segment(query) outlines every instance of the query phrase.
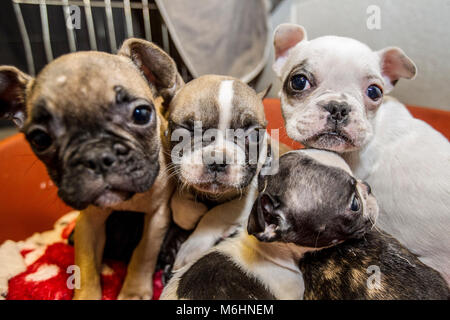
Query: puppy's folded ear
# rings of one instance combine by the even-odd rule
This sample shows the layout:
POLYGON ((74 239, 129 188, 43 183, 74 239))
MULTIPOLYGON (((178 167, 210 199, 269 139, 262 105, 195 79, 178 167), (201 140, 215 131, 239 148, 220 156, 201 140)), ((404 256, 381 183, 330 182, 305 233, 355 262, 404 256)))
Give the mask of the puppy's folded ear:
POLYGON ((307 36, 306 31, 302 26, 294 24, 286 23, 285 24, 281 24, 275 29, 274 34, 275 63, 273 65, 273 69, 278 76, 281 77, 282 69, 286 62, 289 50, 296 46, 301 41, 307 40, 307 36))
POLYGON ((10 66, 0 66, 0 118, 6 118, 13 121, 17 127, 21 128, 25 122, 26 116, 26 107, 25 103, 27 86, 33 78, 14 67, 10 66))
POLYGON ((388 47, 377 52, 380 58, 380 62, 381 66, 382 74, 386 81, 385 92, 388 92, 392 90, 394 86, 400 78, 412 79, 415 77, 417 70, 416 66, 412 60, 399 48, 395 47, 388 47))
POLYGON ((282 232, 286 230, 285 225, 286 225, 284 215, 280 209, 277 209, 277 205, 273 198, 266 193, 262 193, 255 202, 249 217, 247 227, 247 231, 249 234, 254 236, 259 240, 263 242, 271 242, 280 240, 282 232))
POLYGON ((154 85, 159 94, 164 98, 164 102, 168 104, 175 94, 175 93, 185 84, 177 70, 177 66, 172 58, 160 48, 156 45, 150 42, 141 39, 131 38, 125 41, 117 54, 129 57, 143 73, 149 82, 154 85))

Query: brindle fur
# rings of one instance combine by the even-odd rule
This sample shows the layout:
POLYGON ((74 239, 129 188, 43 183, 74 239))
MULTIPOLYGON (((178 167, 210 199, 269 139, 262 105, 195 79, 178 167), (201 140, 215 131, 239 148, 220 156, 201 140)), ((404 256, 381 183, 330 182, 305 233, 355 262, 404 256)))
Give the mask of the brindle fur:
POLYGON ((299 265, 304 277, 305 287, 304 300, 329 300, 368 299, 375 300, 398 299, 404 300, 409 299, 433 300, 438 299, 449 300, 450 292, 446 282, 438 272, 425 265, 413 254, 404 247, 393 237, 381 231, 373 230, 365 235, 362 239, 349 240, 334 247, 319 251, 306 253, 299 265), (378 287, 374 283, 375 275, 369 266, 376 266, 380 272, 380 283, 378 287))

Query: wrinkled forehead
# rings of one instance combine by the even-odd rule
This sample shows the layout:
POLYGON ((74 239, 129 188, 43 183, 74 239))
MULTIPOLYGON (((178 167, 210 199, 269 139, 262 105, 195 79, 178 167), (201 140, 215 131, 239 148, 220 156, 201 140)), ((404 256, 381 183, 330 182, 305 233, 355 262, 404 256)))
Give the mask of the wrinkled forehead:
POLYGON ((52 111, 56 112, 60 109, 69 108, 73 111, 82 109, 84 110, 106 105, 112 103, 115 99, 116 94, 115 87, 120 86, 132 97, 150 99, 152 98, 151 90, 146 81, 131 61, 125 57, 97 52, 80 52, 63 56, 55 60, 45 67, 37 77, 31 90, 30 103, 45 103, 46 107, 52 111))
POLYGON ((357 77, 359 79, 367 77, 381 77, 379 56, 364 44, 354 39, 342 37, 330 36, 325 36, 309 41, 300 42, 291 52, 289 56, 287 65, 284 71, 286 77, 294 68, 300 64, 304 64, 306 68, 320 78, 325 79, 339 80, 344 81, 349 77, 357 77))
POLYGON ((353 193, 356 187, 356 181, 349 172, 351 170, 342 161, 339 157, 336 158, 334 154, 326 151, 314 150, 304 152, 299 150, 284 153, 280 158, 280 169, 276 175, 268 177, 268 181, 265 189, 272 194, 284 199, 287 205, 300 206, 307 211, 318 206, 326 206, 334 203, 336 208, 341 204, 346 204, 349 195, 353 193))
POLYGON ((251 125, 258 124, 265 127, 265 117, 262 102, 258 97, 255 91, 240 81, 231 77, 213 76, 209 75, 198 78, 188 83, 176 96, 170 105, 169 116, 172 121, 180 124, 187 120, 201 121, 204 128, 232 129, 243 128, 251 125))
POLYGON ((341 182, 348 181, 356 181, 351 170, 347 164, 340 156, 333 152, 315 149, 301 149, 287 152, 279 158, 279 168, 278 173, 272 176, 268 176, 268 180, 273 184, 278 185, 283 188, 290 188, 297 184, 298 181, 302 180, 309 181, 312 176, 321 177, 323 181, 329 181, 331 176, 335 179, 339 178, 341 182))

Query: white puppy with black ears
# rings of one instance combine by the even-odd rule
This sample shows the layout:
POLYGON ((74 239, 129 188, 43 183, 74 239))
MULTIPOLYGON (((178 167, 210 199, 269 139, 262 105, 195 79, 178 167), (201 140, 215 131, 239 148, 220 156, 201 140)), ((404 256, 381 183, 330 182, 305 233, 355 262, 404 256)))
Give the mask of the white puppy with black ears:
POLYGON ((416 74, 416 67, 401 49, 394 47, 373 51, 366 45, 354 39, 334 36, 326 36, 308 41, 304 27, 292 24, 281 24, 274 33, 275 61, 273 68, 283 84, 280 96, 288 135, 293 139, 309 147, 331 150, 340 153, 346 160, 357 177, 366 181, 371 185, 381 207, 378 225, 393 236, 414 253, 426 264, 438 270, 450 284, 450 146, 447 139, 424 122, 413 118, 404 105, 391 98, 383 100, 383 94, 388 93, 400 78, 413 79, 416 74))

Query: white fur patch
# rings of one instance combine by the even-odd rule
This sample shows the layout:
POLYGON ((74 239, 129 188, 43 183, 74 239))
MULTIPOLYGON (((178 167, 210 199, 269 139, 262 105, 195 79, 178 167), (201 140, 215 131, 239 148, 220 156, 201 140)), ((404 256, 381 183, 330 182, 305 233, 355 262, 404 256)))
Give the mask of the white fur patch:
POLYGON ((224 133, 229 126, 231 120, 232 110, 233 107, 232 102, 234 94, 233 85, 234 80, 225 80, 221 82, 218 95, 218 102, 220 110, 219 122, 218 129, 224 133))
POLYGON ((272 68, 276 75, 280 77, 282 74, 282 70, 287 61, 287 55, 283 56, 281 56, 277 59, 276 60, 273 65, 272 68))
POLYGON ((60 269, 57 265, 51 265, 45 264, 40 266, 36 272, 31 274, 27 275, 25 279, 27 281, 33 281, 35 282, 44 281, 54 277, 55 276, 59 273, 60 269))
POLYGON ((181 175, 191 182, 196 183, 206 182, 201 180, 203 175, 204 167, 204 156, 209 154, 225 154, 227 159, 226 163, 230 166, 230 174, 227 175, 227 184, 234 185, 238 185, 242 177, 241 172, 242 168, 245 164, 245 151, 239 146, 221 136, 219 136, 213 143, 204 148, 200 148, 196 149, 192 152, 185 155, 181 158, 181 175))

